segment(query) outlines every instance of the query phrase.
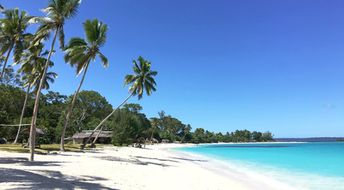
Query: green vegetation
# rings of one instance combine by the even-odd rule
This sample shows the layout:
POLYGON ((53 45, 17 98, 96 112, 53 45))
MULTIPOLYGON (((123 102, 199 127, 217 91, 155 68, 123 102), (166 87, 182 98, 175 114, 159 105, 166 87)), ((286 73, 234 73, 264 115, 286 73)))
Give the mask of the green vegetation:
MULTIPOLYGON (((103 130, 114 130, 113 143, 117 145, 124 145, 138 142, 142 142, 142 139, 152 140, 154 138, 160 142, 164 139, 170 142, 178 141, 185 143, 204 143, 227 142, 263 142, 272 140, 272 134, 268 132, 264 133, 255 131, 251 132, 247 130, 239 130, 229 133, 214 133, 201 128, 196 128, 193 133, 191 125, 185 124, 178 119, 162 111, 158 113, 158 117, 149 118, 142 112, 143 108, 138 104, 126 104, 121 108, 117 110, 107 121, 103 123, 103 130)), ((104 118, 112 112, 112 107, 105 98, 95 91, 81 91, 76 101, 70 121, 70 125, 66 131, 66 136, 70 137, 75 133, 84 130, 91 130, 104 118)), ((41 110, 38 117, 37 126, 43 130, 45 134, 38 137, 38 143, 42 144, 59 143, 60 136, 65 119, 65 112, 64 112, 72 99, 72 95, 68 97, 57 92, 50 91, 46 94, 42 94, 40 102, 41 110)), ((3 124, 9 124, 18 123, 21 113, 22 103, 25 98, 25 94, 24 90, 17 86, 0 84, 0 104, 2 104, 0 122, 3 124)), ((17 131, 17 127, 0 127, 0 137, 6 138, 9 142, 13 142, 17 131)), ((28 98, 27 108, 24 114, 23 123, 29 123, 34 100, 32 92, 28 98)), ((27 141, 28 137, 28 126, 23 126, 19 138, 19 142, 27 141)))
MULTIPOLYGON (((29 153, 30 151, 29 149, 24 147, 20 144, 0 144, 0 151, 16 152, 21 153, 29 153)), ((35 150, 36 153, 45 154, 50 153, 54 151, 60 151, 60 145, 58 144, 43 144, 38 147, 35 150)), ((70 152, 81 152, 80 149, 80 144, 66 144, 65 147, 65 151, 70 152)), ((97 147, 101 147, 104 145, 98 144, 97 143, 97 147)), ((86 148, 89 149, 89 147, 86 148)))
MULTIPOLYGON (((116 138, 122 138, 119 134, 127 135, 131 138, 130 143, 135 142, 136 138, 141 137, 150 139, 154 138, 158 140, 167 139, 171 142, 176 141, 200 143, 209 142, 231 142, 272 141, 272 133, 252 132, 245 130, 228 133, 217 133, 211 132, 198 128, 193 132, 191 132, 191 126, 183 123, 179 120, 169 115, 166 115, 164 111, 159 112, 158 117, 151 118, 144 125, 138 122, 140 117, 143 122, 149 119, 141 112, 143 108, 137 104, 126 104, 117 112, 104 123, 103 130, 115 130, 116 138), (126 125, 134 132, 120 127, 122 123, 130 123, 126 125), (130 118, 127 122, 125 118, 130 118), (140 129, 136 129, 138 124, 140 129), (135 122, 128 121, 133 119, 135 122), (143 128, 145 132, 141 132, 143 128)), ((93 129, 98 123, 112 111, 112 107, 105 98, 95 91, 81 91, 76 101, 74 110, 71 119, 71 123, 65 134, 70 137, 75 133, 80 131, 93 129)), ((71 100, 72 96, 68 97, 57 92, 50 91, 46 94, 42 95, 40 103, 41 107, 37 123, 39 127, 46 133, 38 138, 38 143, 57 143, 65 120, 65 109, 71 100)), ((0 87, 0 104, 2 104, 0 122, 3 124, 9 124, 18 123, 21 113, 22 103, 25 98, 25 92, 20 87, 2 84, 0 87)), ((16 127, 0 127, 0 136, 12 141, 16 135, 16 127)), ((33 95, 31 92, 28 98, 28 105, 24 114, 23 123, 28 123, 30 116, 30 112, 33 108, 33 95)), ((28 138, 28 131, 27 127, 23 127, 23 131, 20 135, 20 142, 28 138)), ((115 144, 120 144, 120 141, 114 140, 115 144)), ((124 142, 121 144, 129 144, 124 142)))

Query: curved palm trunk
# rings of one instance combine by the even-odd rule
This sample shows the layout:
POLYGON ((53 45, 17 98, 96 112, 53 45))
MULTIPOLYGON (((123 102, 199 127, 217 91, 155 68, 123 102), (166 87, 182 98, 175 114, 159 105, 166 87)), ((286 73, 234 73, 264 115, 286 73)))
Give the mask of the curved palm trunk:
POLYGON ((40 80, 39 86, 37 91, 36 94, 35 100, 33 113, 31 122, 30 133, 30 142, 29 140, 30 148, 30 161, 34 161, 35 140, 36 132, 36 124, 39 106, 39 103, 41 91, 45 80, 51 56, 54 50, 54 46, 56 41, 56 39, 59 29, 56 29, 54 36, 49 53, 47 59, 46 63, 45 63, 43 75, 41 79, 40 80))
POLYGON ((86 66, 86 67, 79 85, 75 93, 74 94, 71 104, 70 104, 67 112, 65 124, 61 135, 60 148, 61 151, 65 151, 64 147, 64 143, 65 133, 67 128, 69 124, 70 117, 74 106, 75 104, 76 98, 80 90, 85 78, 89 64, 88 62, 86 66))
POLYGON ((98 138, 99 137, 104 126, 105 125, 102 125, 94 140, 91 144, 91 147, 95 147, 94 146, 98 138))
POLYGON ((184 134, 180 142, 182 143, 180 144, 184 143, 184 141, 186 134, 184 134))
MULTIPOLYGON (((130 99, 133 95, 133 93, 131 93, 119 106, 115 109, 105 118, 101 121, 89 136, 87 140, 85 141, 81 147, 81 149, 84 149, 86 145, 90 140, 93 134, 103 125, 105 121, 109 119, 114 113, 130 99)), ((101 131, 100 129, 96 137, 92 143, 92 147, 94 145, 97 140, 98 137, 101 132, 101 131)))
POLYGON ((16 144, 18 141, 19 136, 21 129, 22 122, 25 111, 26 106, 28 97, 30 92, 31 86, 31 84, 29 84, 27 88, 27 89, 24 102, 22 110, 20 119, 19 124, 18 130, 16 136, 15 140, 14 140, 13 144, 16 144))
POLYGON ((13 49, 14 43, 12 43, 9 50, 8 50, 4 63, 0 77, 0 82, 3 77, 5 72, 5 71, 8 60, 11 53, 13 49))

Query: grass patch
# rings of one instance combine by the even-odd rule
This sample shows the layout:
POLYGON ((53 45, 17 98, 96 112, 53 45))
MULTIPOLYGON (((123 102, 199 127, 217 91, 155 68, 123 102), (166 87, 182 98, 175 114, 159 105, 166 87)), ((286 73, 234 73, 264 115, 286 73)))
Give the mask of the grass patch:
MULTIPOLYGON (((25 148, 20 144, 0 144, 0 151, 14 152, 23 153, 28 153, 30 152, 29 148, 25 148)), ((35 152, 39 154, 46 154, 52 151, 60 151, 60 145, 58 144, 41 144, 40 147, 35 149, 35 152)), ((70 152, 82 152, 84 151, 80 150, 80 144, 66 144, 65 147, 65 151, 70 152)), ((97 149, 98 148, 101 148, 105 146, 102 144, 96 144, 97 149)), ((89 146, 90 145, 86 146, 85 150, 90 150, 89 146)))
MULTIPOLYGON (((47 151, 60 151, 60 145, 58 144, 42 144, 39 149, 47 151)), ((70 152, 78 152, 82 151, 80 149, 80 145, 76 144, 66 144, 65 147, 65 151, 70 152)))
POLYGON ((14 144, 0 144, 0 151, 14 152, 23 153, 28 153, 29 151, 29 149, 24 148, 20 145, 14 144))

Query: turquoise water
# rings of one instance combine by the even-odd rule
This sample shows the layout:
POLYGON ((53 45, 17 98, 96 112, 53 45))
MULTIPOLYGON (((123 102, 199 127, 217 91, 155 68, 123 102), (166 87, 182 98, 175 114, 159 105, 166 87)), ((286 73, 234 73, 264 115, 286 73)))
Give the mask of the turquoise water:
POLYGON ((194 147, 189 147, 180 149, 183 151, 199 154, 218 159, 233 164, 238 165, 246 170, 254 171, 258 171, 262 174, 266 174, 275 178, 283 182, 296 184, 298 187, 308 189, 344 189, 344 142, 328 142, 324 143, 269 143, 229 144, 201 145, 194 147))

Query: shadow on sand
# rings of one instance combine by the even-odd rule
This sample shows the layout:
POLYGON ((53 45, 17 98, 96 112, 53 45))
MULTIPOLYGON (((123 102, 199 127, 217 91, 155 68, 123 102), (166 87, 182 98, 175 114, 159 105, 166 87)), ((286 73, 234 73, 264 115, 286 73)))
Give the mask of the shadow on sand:
POLYGON ((135 158, 141 159, 139 158, 143 159, 147 159, 159 161, 166 162, 175 162, 175 163, 179 162, 179 161, 171 159, 166 159, 151 157, 147 157, 139 156, 135 156, 135 158))
POLYGON ((55 189, 63 189, 70 190, 78 188, 79 189, 95 189, 114 190, 114 189, 106 187, 96 183, 91 183, 88 181, 92 181, 107 180, 103 178, 88 176, 84 176, 84 178, 80 178, 69 176, 64 175, 60 172, 54 171, 36 171, 40 173, 39 174, 27 171, 15 169, 4 168, 0 168, 0 187, 3 182, 10 183, 15 183, 16 187, 12 189, 48 189, 46 190, 55 189))
POLYGON ((28 166, 60 166, 60 162, 52 161, 38 161, 32 162, 28 161, 28 158, 22 157, 0 157, 0 164, 18 164, 28 166))
POLYGON ((167 167, 172 166, 167 164, 161 163, 151 162, 147 161, 143 161, 136 158, 132 159, 127 159, 118 157, 110 156, 105 156, 101 157, 96 157, 103 160, 119 162, 123 162, 132 164, 141 165, 154 165, 163 167, 167 167))
POLYGON ((178 160, 188 161, 195 162, 209 162, 206 160, 196 159, 192 159, 177 157, 170 157, 170 158, 178 160))

